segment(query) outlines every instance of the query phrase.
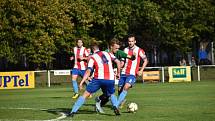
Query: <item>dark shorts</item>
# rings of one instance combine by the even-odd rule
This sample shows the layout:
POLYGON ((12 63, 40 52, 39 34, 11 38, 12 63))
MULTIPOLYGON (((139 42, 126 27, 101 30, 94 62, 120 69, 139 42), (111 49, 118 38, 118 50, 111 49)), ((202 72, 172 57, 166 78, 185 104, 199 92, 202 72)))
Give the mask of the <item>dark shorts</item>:
POLYGON ((118 87, 122 87, 127 83, 131 84, 133 86, 134 85, 136 81, 136 77, 133 75, 121 75, 119 82, 118 87))
POLYGON ((115 82, 114 80, 110 80, 96 79, 92 79, 92 81, 90 81, 86 88, 86 90, 90 93, 94 93, 100 89, 101 87, 104 94, 105 92, 109 97, 112 93, 113 95, 115 91, 115 82))
POLYGON ((74 75, 78 75, 83 77, 85 73, 85 70, 82 70, 75 68, 71 70, 73 76, 74 75))

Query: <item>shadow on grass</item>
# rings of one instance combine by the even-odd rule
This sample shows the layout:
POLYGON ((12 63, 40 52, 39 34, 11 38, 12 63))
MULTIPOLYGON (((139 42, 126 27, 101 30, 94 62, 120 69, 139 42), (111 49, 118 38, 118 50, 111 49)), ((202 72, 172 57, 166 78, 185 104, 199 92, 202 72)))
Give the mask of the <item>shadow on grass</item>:
MULTIPOLYGON (((79 115, 80 114, 96 114, 108 116, 115 116, 114 112, 113 114, 106 114, 108 113, 101 114, 95 111, 95 104, 85 104, 82 106, 87 106, 94 107, 94 110, 78 110, 77 114, 79 115)), ((72 108, 54 108, 56 109, 52 109, 42 110, 52 114, 57 115, 60 113, 62 113, 66 114, 70 113, 71 109, 72 108)), ((112 106, 111 105, 107 105, 104 107, 112 108, 112 106)))
MULTIPOLYGON (((59 113, 62 113, 66 114, 70 113, 71 109, 67 108, 55 108, 57 109, 52 109, 42 110, 52 114, 57 115, 59 115, 59 113)), ((76 113, 79 114, 96 114, 96 112, 91 110, 80 110, 76 113)))

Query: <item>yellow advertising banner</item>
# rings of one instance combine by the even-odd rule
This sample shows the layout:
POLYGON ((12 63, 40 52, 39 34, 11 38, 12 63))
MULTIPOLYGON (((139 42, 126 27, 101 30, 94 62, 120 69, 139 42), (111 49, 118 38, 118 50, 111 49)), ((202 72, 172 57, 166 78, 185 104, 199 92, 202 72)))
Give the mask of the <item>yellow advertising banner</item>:
POLYGON ((168 67, 169 77, 169 82, 191 82, 191 70, 190 66, 175 66, 173 67, 168 67))
POLYGON ((14 89, 29 88, 33 88, 35 87, 35 83, 34 72, 32 71, 22 71, 18 72, 0 72, 0 89, 14 89))
POLYGON ((143 71, 143 74, 142 79, 145 80, 160 80, 160 71, 143 71))

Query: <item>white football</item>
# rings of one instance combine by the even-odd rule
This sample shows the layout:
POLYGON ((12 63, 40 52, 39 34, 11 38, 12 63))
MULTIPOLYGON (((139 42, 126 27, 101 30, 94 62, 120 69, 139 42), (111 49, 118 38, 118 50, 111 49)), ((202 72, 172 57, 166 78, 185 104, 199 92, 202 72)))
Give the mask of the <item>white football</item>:
POLYGON ((138 105, 136 103, 132 102, 133 103, 129 103, 127 108, 128 112, 132 112, 133 113, 137 111, 138 109, 138 105))

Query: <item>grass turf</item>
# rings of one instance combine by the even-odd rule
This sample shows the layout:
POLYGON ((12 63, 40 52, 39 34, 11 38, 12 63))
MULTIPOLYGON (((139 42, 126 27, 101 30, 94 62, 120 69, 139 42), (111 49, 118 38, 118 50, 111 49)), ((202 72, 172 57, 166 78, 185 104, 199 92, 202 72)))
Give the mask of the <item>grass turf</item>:
MULTIPOLYGON (((105 114, 97 114, 94 110, 94 98, 88 99, 85 103, 80 109, 78 113, 73 118, 69 117, 64 118, 63 120, 73 120, 77 121, 84 120, 111 121, 109 120, 126 121, 168 121, 172 120, 177 121, 202 121, 204 120, 211 121, 215 119, 215 81, 200 81, 202 82, 182 83, 151 83, 147 84, 137 83, 133 88, 129 90, 127 98, 127 102, 134 102, 138 104, 139 109, 137 113, 127 113, 126 108, 121 109, 121 116, 115 116, 111 109, 111 105, 109 102, 104 108, 105 114)), ((56 87, 46 88, 25 89, 17 90, 0 90, 0 120, 46 120, 55 119, 61 116, 60 112, 66 112, 70 110, 72 105, 75 100, 71 98, 73 94, 70 86, 66 87, 54 86, 56 87)), ((94 97, 100 94, 100 90, 98 93, 94 94, 94 97)))

